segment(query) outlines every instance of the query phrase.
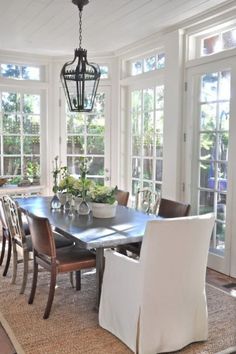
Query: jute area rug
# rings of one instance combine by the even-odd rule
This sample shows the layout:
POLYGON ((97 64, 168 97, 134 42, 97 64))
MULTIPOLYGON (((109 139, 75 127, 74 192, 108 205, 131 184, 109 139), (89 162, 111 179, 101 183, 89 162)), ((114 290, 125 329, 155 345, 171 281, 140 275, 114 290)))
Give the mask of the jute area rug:
MULTIPOLYGON (((58 275, 58 282, 51 314, 49 320, 43 320, 42 317, 46 302, 48 291, 48 273, 39 273, 38 285, 34 305, 28 305, 27 301, 30 289, 31 277, 24 295, 19 295, 20 281, 20 271, 17 285, 10 284, 10 275, 4 278, 0 275, 0 311, 4 319, 3 325, 9 334, 15 347, 19 348, 19 354, 91 354, 127 354, 132 352, 124 344, 111 334, 99 327, 98 320, 98 313, 94 310, 95 298, 95 275, 92 271, 82 273, 82 291, 76 291, 71 287, 68 274, 58 275)), ((208 341, 189 345, 177 353, 190 354, 206 354, 223 353, 223 350, 236 345, 236 299, 221 291, 207 284, 207 292, 209 316, 209 337, 208 341)))

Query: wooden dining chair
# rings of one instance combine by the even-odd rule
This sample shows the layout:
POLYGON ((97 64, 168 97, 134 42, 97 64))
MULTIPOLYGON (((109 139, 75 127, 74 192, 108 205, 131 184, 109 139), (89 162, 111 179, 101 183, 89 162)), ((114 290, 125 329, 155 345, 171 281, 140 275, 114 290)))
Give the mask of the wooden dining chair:
POLYGON ((165 218, 169 218, 184 217, 189 215, 190 213, 190 204, 183 203, 178 201, 168 200, 170 199, 161 198, 158 212, 158 216, 165 218))
MULTIPOLYGON (((13 258, 12 283, 14 285, 16 281, 18 264, 23 262, 23 276, 21 285, 20 294, 23 294, 27 283, 28 273, 28 262, 33 259, 32 250, 32 242, 30 233, 28 223, 17 204, 10 196, 2 196, 2 204, 6 222, 10 237, 11 241, 13 258)), ((69 246, 74 243, 56 232, 53 233, 57 247, 59 248, 69 246)))
POLYGON ((3 263, 4 258, 6 249, 7 248, 6 262, 5 265, 3 273, 3 276, 6 276, 9 268, 11 256, 11 251, 12 247, 11 244, 11 240, 7 224, 3 207, 2 200, 0 197, 0 218, 2 229, 2 239, 1 250, 0 261, 0 265, 4 264, 3 263))
POLYGON ((127 206, 129 198, 129 192, 118 189, 117 189, 115 197, 118 203, 118 205, 127 206))
POLYGON ((28 303, 32 304, 34 300, 37 285, 38 269, 38 265, 39 265, 51 273, 50 283, 50 287, 46 306, 43 317, 45 320, 49 317, 54 296, 56 283, 57 274, 60 273, 79 271, 83 269, 95 267, 96 265, 96 256, 90 251, 80 248, 73 244, 72 246, 56 249, 52 229, 48 219, 43 217, 38 217, 31 213, 27 213, 27 217, 31 234, 33 247, 33 263, 34 265, 32 285, 31 291, 28 303))

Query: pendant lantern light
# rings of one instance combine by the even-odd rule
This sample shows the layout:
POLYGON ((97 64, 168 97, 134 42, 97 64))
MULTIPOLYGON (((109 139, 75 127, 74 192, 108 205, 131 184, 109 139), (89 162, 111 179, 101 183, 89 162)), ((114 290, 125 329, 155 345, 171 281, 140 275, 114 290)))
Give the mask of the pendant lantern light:
POLYGON ((70 111, 75 112, 90 112, 92 111, 101 74, 98 64, 92 63, 88 63, 87 58, 87 51, 81 47, 82 41, 82 16, 83 6, 88 4, 90 2, 87 0, 72 0, 72 3, 78 6, 79 12, 79 48, 75 49, 74 56, 73 60, 64 64, 61 71, 61 79, 69 108, 70 111))

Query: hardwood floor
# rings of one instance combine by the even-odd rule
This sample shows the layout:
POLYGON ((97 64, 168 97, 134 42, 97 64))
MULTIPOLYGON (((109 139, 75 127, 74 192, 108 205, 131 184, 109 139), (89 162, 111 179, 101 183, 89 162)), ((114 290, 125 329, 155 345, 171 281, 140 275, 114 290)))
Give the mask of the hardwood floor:
MULTIPOLYGON (((213 270, 209 269, 207 269, 207 273, 206 278, 207 282, 227 292, 231 295, 236 297, 236 279, 217 272, 213 270)), ((16 352, 9 338, 0 323, 0 354, 16 354, 16 352)))

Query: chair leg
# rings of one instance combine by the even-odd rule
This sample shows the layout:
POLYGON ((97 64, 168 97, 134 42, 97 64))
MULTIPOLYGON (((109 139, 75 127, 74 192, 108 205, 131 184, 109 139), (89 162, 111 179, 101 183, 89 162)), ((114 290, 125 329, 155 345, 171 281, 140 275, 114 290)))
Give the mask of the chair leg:
POLYGON ((20 292, 20 294, 23 294, 24 293, 27 282, 28 274, 28 266, 29 256, 29 252, 25 250, 23 252, 23 275, 22 284, 20 292))
POLYGON ((4 257, 5 251, 6 242, 6 238, 4 234, 4 232, 2 232, 2 245, 1 252, 0 261, 0 265, 2 265, 4 257))
POLYGON ((3 276, 6 276, 9 268, 11 256, 12 246, 12 242, 10 238, 8 238, 8 248, 7 259, 3 273, 3 276))
POLYGON ((32 304, 34 300, 37 284, 38 272, 38 264, 37 264, 34 256, 33 267, 33 277, 31 291, 30 296, 28 302, 28 304, 32 304))
POLYGON ((55 267, 52 267, 51 272, 50 288, 49 291, 48 299, 46 307, 44 314, 43 319, 47 319, 49 317, 51 309, 52 304, 54 297, 56 282, 56 280, 57 272, 55 267))
POLYGON ((16 244, 13 240, 12 244, 13 254, 13 270, 11 283, 14 284, 15 284, 16 281, 17 271, 18 256, 17 251, 16 244))
POLYGON ((73 272, 70 272, 70 282, 73 289, 74 287, 74 283, 73 276, 73 272))
POLYGON ((81 290, 81 271, 76 271, 76 288, 77 292, 79 290, 81 290))

